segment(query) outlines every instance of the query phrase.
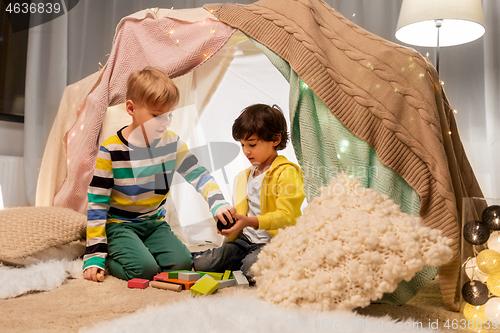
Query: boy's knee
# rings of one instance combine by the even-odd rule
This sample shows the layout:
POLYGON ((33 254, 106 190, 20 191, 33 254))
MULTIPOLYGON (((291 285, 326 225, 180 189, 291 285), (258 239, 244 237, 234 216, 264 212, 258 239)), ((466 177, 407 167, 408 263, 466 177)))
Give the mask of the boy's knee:
POLYGON ((174 263, 171 268, 170 266, 169 268, 171 270, 191 270, 193 266, 193 260, 191 255, 188 251, 186 254, 177 256, 174 263))
POLYGON ((129 271, 129 274, 134 277, 137 278, 152 280, 154 276, 158 274, 159 268, 158 264, 156 262, 152 261, 146 261, 137 266, 129 271))

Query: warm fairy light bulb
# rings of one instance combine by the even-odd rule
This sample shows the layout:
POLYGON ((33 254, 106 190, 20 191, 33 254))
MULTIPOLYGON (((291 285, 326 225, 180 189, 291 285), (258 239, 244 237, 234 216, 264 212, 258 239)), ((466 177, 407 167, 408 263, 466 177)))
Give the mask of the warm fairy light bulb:
POLYGON ((495 274, 500 273, 500 254, 493 250, 489 249, 485 249, 478 254, 476 258, 476 262, 479 269, 484 273, 488 275, 492 275, 495 274))
POLYGON ((486 316, 490 321, 498 323, 500 318, 500 298, 496 297, 491 297, 484 306, 484 311, 486 316))
POLYGON ((450 131, 447 133, 450 135, 453 133, 450 131))
POLYGON ((475 324, 476 320, 480 320, 483 322, 487 320, 486 313, 485 315, 484 305, 478 306, 476 306, 466 303, 463 310, 464 317, 465 317, 467 321, 472 320, 475 324))
POLYGON ((470 280, 478 280, 484 283, 486 283, 487 279, 488 279, 488 275, 484 274, 477 266, 476 259, 477 258, 473 257, 466 262, 465 267, 465 272, 467 276, 470 280))
POLYGON ((179 44, 179 40, 177 38, 176 42, 177 46, 179 44))
POLYGON ((211 33, 214 34, 215 32, 215 28, 212 28, 211 33))
POLYGON ((496 275, 492 275, 488 276, 486 284, 487 284, 489 290, 492 294, 496 296, 500 296, 500 274, 494 274, 496 275))

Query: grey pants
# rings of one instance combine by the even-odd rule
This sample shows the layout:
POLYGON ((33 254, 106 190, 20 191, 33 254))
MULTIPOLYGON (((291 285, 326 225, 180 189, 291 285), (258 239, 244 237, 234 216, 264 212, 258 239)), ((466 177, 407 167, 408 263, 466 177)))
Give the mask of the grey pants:
POLYGON ((215 272, 223 272, 227 270, 235 271, 240 269, 250 282, 253 282, 253 276, 250 270, 251 266, 257 261, 257 257, 265 243, 251 243, 246 236, 242 235, 240 238, 230 242, 225 243, 220 247, 200 252, 195 252, 191 253, 193 257, 193 266, 196 271, 215 272))

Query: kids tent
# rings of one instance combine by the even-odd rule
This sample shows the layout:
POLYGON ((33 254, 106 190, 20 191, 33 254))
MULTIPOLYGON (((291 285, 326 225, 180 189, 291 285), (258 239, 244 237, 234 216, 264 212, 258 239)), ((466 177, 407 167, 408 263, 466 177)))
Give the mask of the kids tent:
MULTIPOLYGON (((303 169, 308 200, 318 194, 319 187, 326 185, 331 177, 343 170, 360 178, 363 184, 393 198, 406 213, 421 215, 425 226, 439 229, 453 241, 454 258, 450 263, 439 268, 441 290, 446 306, 457 311, 459 307, 458 283, 460 266, 461 197, 482 195, 459 138, 455 121, 434 68, 418 52, 387 41, 362 29, 319 0, 262 0, 251 5, 223 4, 206 6, 202 9, 176 11, 157 9, 145 10, 123 19, 118 26, 109 59, 103 69, 66 89, 43 159, 37 191, 37 204, 69 207, 81 212, 86 211, 86 190, 91 178, 97 150, 109 126, 116 128, 124 112, 109 107, 125 102, 125 83, 129 74, 148 65, 160 68, 176 79, 183 94, 175 130, 192 146, 200 147, 200 152, 208 151, 215 166, 213 142, 232 142, 229 126, 242 108, 217 108, 217 102, 227 101, 236 106, 240 100, 252 100, 251 86, 268 96, 271 103, 285 85, 250 79, 266 77, 270 68, 251 64, 252 55, 263 54, 289 83, 288 107, 291 137, 297 161, 303 169), (220 84, 228 84, 226 76, 234 73, 230 65, 248 57, 246 84, 231 87, 240 93, 225 94, 220 84), (198 128, 205 128, 201 137, 198 128)), ((386 302, 403 303, 438 272, 429 266, 408 283, 403 281, 394 294, 383 296, 386 302)), ((217 157, 228 160, 227 167, 213 168, 218 183, 230 183, 235 172, 245 168, 244 159, 231 148, 217 157)))

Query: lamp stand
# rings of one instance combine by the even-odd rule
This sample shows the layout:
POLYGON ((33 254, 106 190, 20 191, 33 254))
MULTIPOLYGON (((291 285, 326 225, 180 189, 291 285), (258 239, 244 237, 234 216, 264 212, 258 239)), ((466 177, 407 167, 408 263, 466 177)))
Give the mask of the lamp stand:
POLYGON ((435 20, 435 22, 437 30, 437 40, 436 59, 436 68, 438 76, 439 76, 439 61, 440 45, 439 41, 440 33, 440 28, 442 25, 442 20, 440 19, 435 20))

